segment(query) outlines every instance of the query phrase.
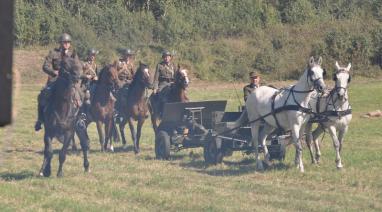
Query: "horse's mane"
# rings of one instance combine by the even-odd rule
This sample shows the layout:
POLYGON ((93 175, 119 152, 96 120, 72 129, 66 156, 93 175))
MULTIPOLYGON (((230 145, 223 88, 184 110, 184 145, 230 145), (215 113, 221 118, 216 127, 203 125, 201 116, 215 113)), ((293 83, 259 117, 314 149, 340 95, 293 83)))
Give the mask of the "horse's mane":
POLYGON ((61 62, 60 67, 60 72, 59 77, 62 77, 67 79, 71 81, 78 81, 81 75, 82 71, 82 66, 79 60, 74 58, 69 57, 65 57, 61 62))
POLYGON ((105 75, 108 70, 109 70, 112 65, 110 64, 108 64, 104 66, 101 70, 99 74, 99 78, 98 82, 102 82, 102 80, 106 77, 105 75))
POLYGON ((138 80, 142 78, 143 74, 143 70, 148 67, 148 65, 141 63, 140 64, 137 68, 135 73, 133 77, 132 83, 134 83, 138 81, 138 80))

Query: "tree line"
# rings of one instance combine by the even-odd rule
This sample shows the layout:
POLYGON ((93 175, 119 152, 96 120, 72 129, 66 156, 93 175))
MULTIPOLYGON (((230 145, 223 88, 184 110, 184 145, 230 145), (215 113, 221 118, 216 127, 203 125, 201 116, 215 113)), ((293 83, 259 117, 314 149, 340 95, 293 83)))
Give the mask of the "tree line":
POLYGON ((353 63, 355 75, 374 76, 380 74, 382 66, 382 0, 242 0, 238 1, 226 0, 85 0, 16 0, 14 37, 16 46, 21 48, 35 45, 48 46, 56 43, 59 34, 66 31, 72 35, 76 49, 82 57, 88 48, 94 47, 100 50, 100 61, 105 63, 118 57, 118 49, 128 47, 139 51, 138 59, 154 65, 160 58, 160 53, 164 48, 176 52, 176 62, 187 65, 198 78, 205 79, 230 80, 245 79, 249 71, 259 71, 266 77, 272 79, 295 79, 304 67, 309 56, 323 56, 327 69, 333 70, 334 60, 353 63))

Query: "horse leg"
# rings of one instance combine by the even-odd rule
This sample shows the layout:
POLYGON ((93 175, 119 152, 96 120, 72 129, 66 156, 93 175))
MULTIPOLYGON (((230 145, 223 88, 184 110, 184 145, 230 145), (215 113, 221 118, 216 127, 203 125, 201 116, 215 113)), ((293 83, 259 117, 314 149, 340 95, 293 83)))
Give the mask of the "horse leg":
POLYGON ((315 154, 315 160, 318 162, 316 163, 320 163, 321 152, 320 149, 319 141, 319 137, 324 131, 324 130, 323 126, 320 125, 313 131, 312 136, 313 134, 313 139, 316 153, 315 154))
POLYGON ((259 135, 259 123, 252 123, 251 126, 252 144, 252 148, 254 148, 255 152, 256 170, 258 170, 260 171, 264 169, 263 164, 259 159, 259 154, 258 145, 259 139, 258 141, 259 135))
POLYGON ((74 133, 71 139, 72 151, 75 152, 77 151, 77 146, 75 140, 75 135, 74 133))
MULTIPOLYGON (((348 126, 346 126, 346 127, 340 130, 339 130, 338 134, 339 146, 339 153, 340 163, 341 161, 340 152, 341 154, 341 152, 344 139, 344 135, 345 135, 348 129, 348 126)), ((341 167, 343 167, 343 165, 341 162, 341 167)))
POLYGON ((139 153, 140 150, 140 146, 139 148, 140 142, 141 133, 142 127, 143 125, 145 120, 144 118, 140 118, 139 120, 138 118, 137 129, 137 137, 136 135, 137 143, 137 147, 139 153))
POLYGON ((112 123, 112 135, 114 142, 118 143, 119 141, 120 143, 120 138, 117 128, 115 121, 115 119, 113 118, 111 119, 112 123))
POLYGON ((134 119, 130 117, 128 120, 129 127, 130 129, 133 142, 134 146, 134 150, 135 154, 138 154, 139 152, 139 148, 137 144, 137 139, 134 126, 133 120, 134 119))
POLYGON ((330 126, 329 128, 329 132, 332 138, 333 144, 336 154, 336 158, 335 163, 336 161, 336 166, 339 170, 340 169, 343 167, 340 156, 340 143, 338 139, 336 130, 335 126, 330 126))
POLYGON ((123 131, 125 131, 126 119, 124 118, 122 122, 119 124, 119 128, 122 140, 123 148, 123 149, 127 149, 127 145, 125 136, 125 132, 123 131))
POLYGON ((150 118, 151 118, 152 125, 155 135, 157 132, 158 127, 157 123, 158 119, 155 113, 154 112, 152 113, 150 118))
POLYGON ((83 152, 83 157, 84 161, 83 163, 85 172, 89 172, 90 171, 89 166, 88 156, 89 144, 89 138, 86 127, 85 129, 78 128, 76 126, 76 132, 80 140, 80 142, 81 148, 83 152))
POLYGON ((113 148, 111 136, 112 134, 112 125, 111 121, 107 119, 105 123, 104 122, 105 135, 105 139, 104 148, 107 149, 108 142, 110 141, 110 148, 109 148, 111 152, 114 152, 114 148, 113 148))
POLYGON ((59 166, 57 174, 57 177, 63 177, 63 170, 62 170, 64 162, 65 162, 66 158, 66 156, 67 150, 69 146, 71 141, 72 135, 71 133, 75 133, 73 132, 69 133, 68 133, 64 136, 63 145, 63 146, 59 154, 59 166))
POLYGON ((344 135, 346 134, 348 130, 348 126, 344 127, 344 128, 339 130, 338 137, 340 147, 339 145, 339 151, 341 152, 344 139, 344 135))
POLYGON ((101 152, 104 152, 105 151, 104 144, 104 135, 102 127, 102 122, 98 120, 96 123, 98 135, 99 135, 99 141, 101 148, 101 152))
POLYGON ((301 128, 299 125, 295 124, 294 124, 292 128, 292 137, 295 147, 296 151, 295 158, 295 163, 300 171, 300 172, 304 172, 304 168, 302 160, 302 147, 300 139, 300 132, 301 128))
POLYGON ((267 124, 263 124, 265 125, 260 129, 260 126, 259 129, 259 138, 258 138, 262 145, 264 149, 264 163, 267 165, 265 166, 269 166, 271 165, 270 160, 270 156, 266 143, 266 139, 269 134, 270 133, 271 133, 274 128, 267 124))
POLYGON ((51 160, 53 156, 52 142, 52 138, 45 133, 44 138, 44 158, 42 166, 39 174, 40 176, 49 177, 51 174, 51 160))
POLYGON ((306 126, 305 132, 306 134, 306 144, 309 150, 310 155, 312 164, 316 164, 317 162, 313 154, 313 150, 312 143, 313 139, 312 130, 312 124, 310 123, 309 122, 306 126))

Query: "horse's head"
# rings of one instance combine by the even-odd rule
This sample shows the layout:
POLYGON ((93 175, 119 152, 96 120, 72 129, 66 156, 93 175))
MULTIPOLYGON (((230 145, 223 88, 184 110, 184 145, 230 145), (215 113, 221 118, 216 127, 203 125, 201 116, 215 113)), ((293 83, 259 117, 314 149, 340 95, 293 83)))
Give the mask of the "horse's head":
POLYGON ((323 79, 326 74, 326 70, 321 67, 322 60, 321 56, 317 62, 316 63, 313 57, 312 56, 309 60, 307 72, 307 77, 308 85, 311 83, 313 83, 313 88, 319 92, 323 92, 326 86, 323 79))
POLYGON ((101 70, 99 78, 99 83, 102 84, 110 86, 113 89, 118 89, 120 84, 118 77, 118 75, 117 66, 116 63, 112 64, 107 65, 101 70))
POLYGON ((79 81, 82 71, 82 67, 81 62, 77 59, 75 59, 70 57, 66 57, 61 61, 60 70, 60 76, 61 76, 69 80, 70 82, 75 83, 79 81))
POLYGON ((188 86, 190 82, 188 76, 187 71, 188 73, 187 69, 181 68, 179 64, 178 66, 178 70, 176 71, 175 78, 175 84, 179 86, 184 89, 186 89, 188 86))
POLYGON ((347 90, 348 85, 351 81, 351 77, 350 72, 351 64, 349 63, 347 67, 343 67, 339 66, 338 62, 336 61, 335 65, 336 69, 336 71, 333 75, 333 79, 335 82, 335 92, 337 93, 339 100, 343 101, 345 98, 345 101, 348 97, 347 90))
POLYGON ((149 70, 149 66, 140 62, 139 61, 139 65, 133 79, 133 82, 139 82, 143 83, 146 88, 152 89, 153 88, 153 84, 152 86, 149 70))

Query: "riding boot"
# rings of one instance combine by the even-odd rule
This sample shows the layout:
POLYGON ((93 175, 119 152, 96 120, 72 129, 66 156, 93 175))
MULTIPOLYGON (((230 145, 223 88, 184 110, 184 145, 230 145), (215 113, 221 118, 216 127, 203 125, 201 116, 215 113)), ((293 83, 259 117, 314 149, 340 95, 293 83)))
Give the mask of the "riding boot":
POLYGON ((44 121, 43 112, 44 108, 39 102, 38 107, 38 118, 36 122, 34 127, 36 132, 37 131, 38 131, 42 129, 42 128, 41 124, 42 125, 44 121))

